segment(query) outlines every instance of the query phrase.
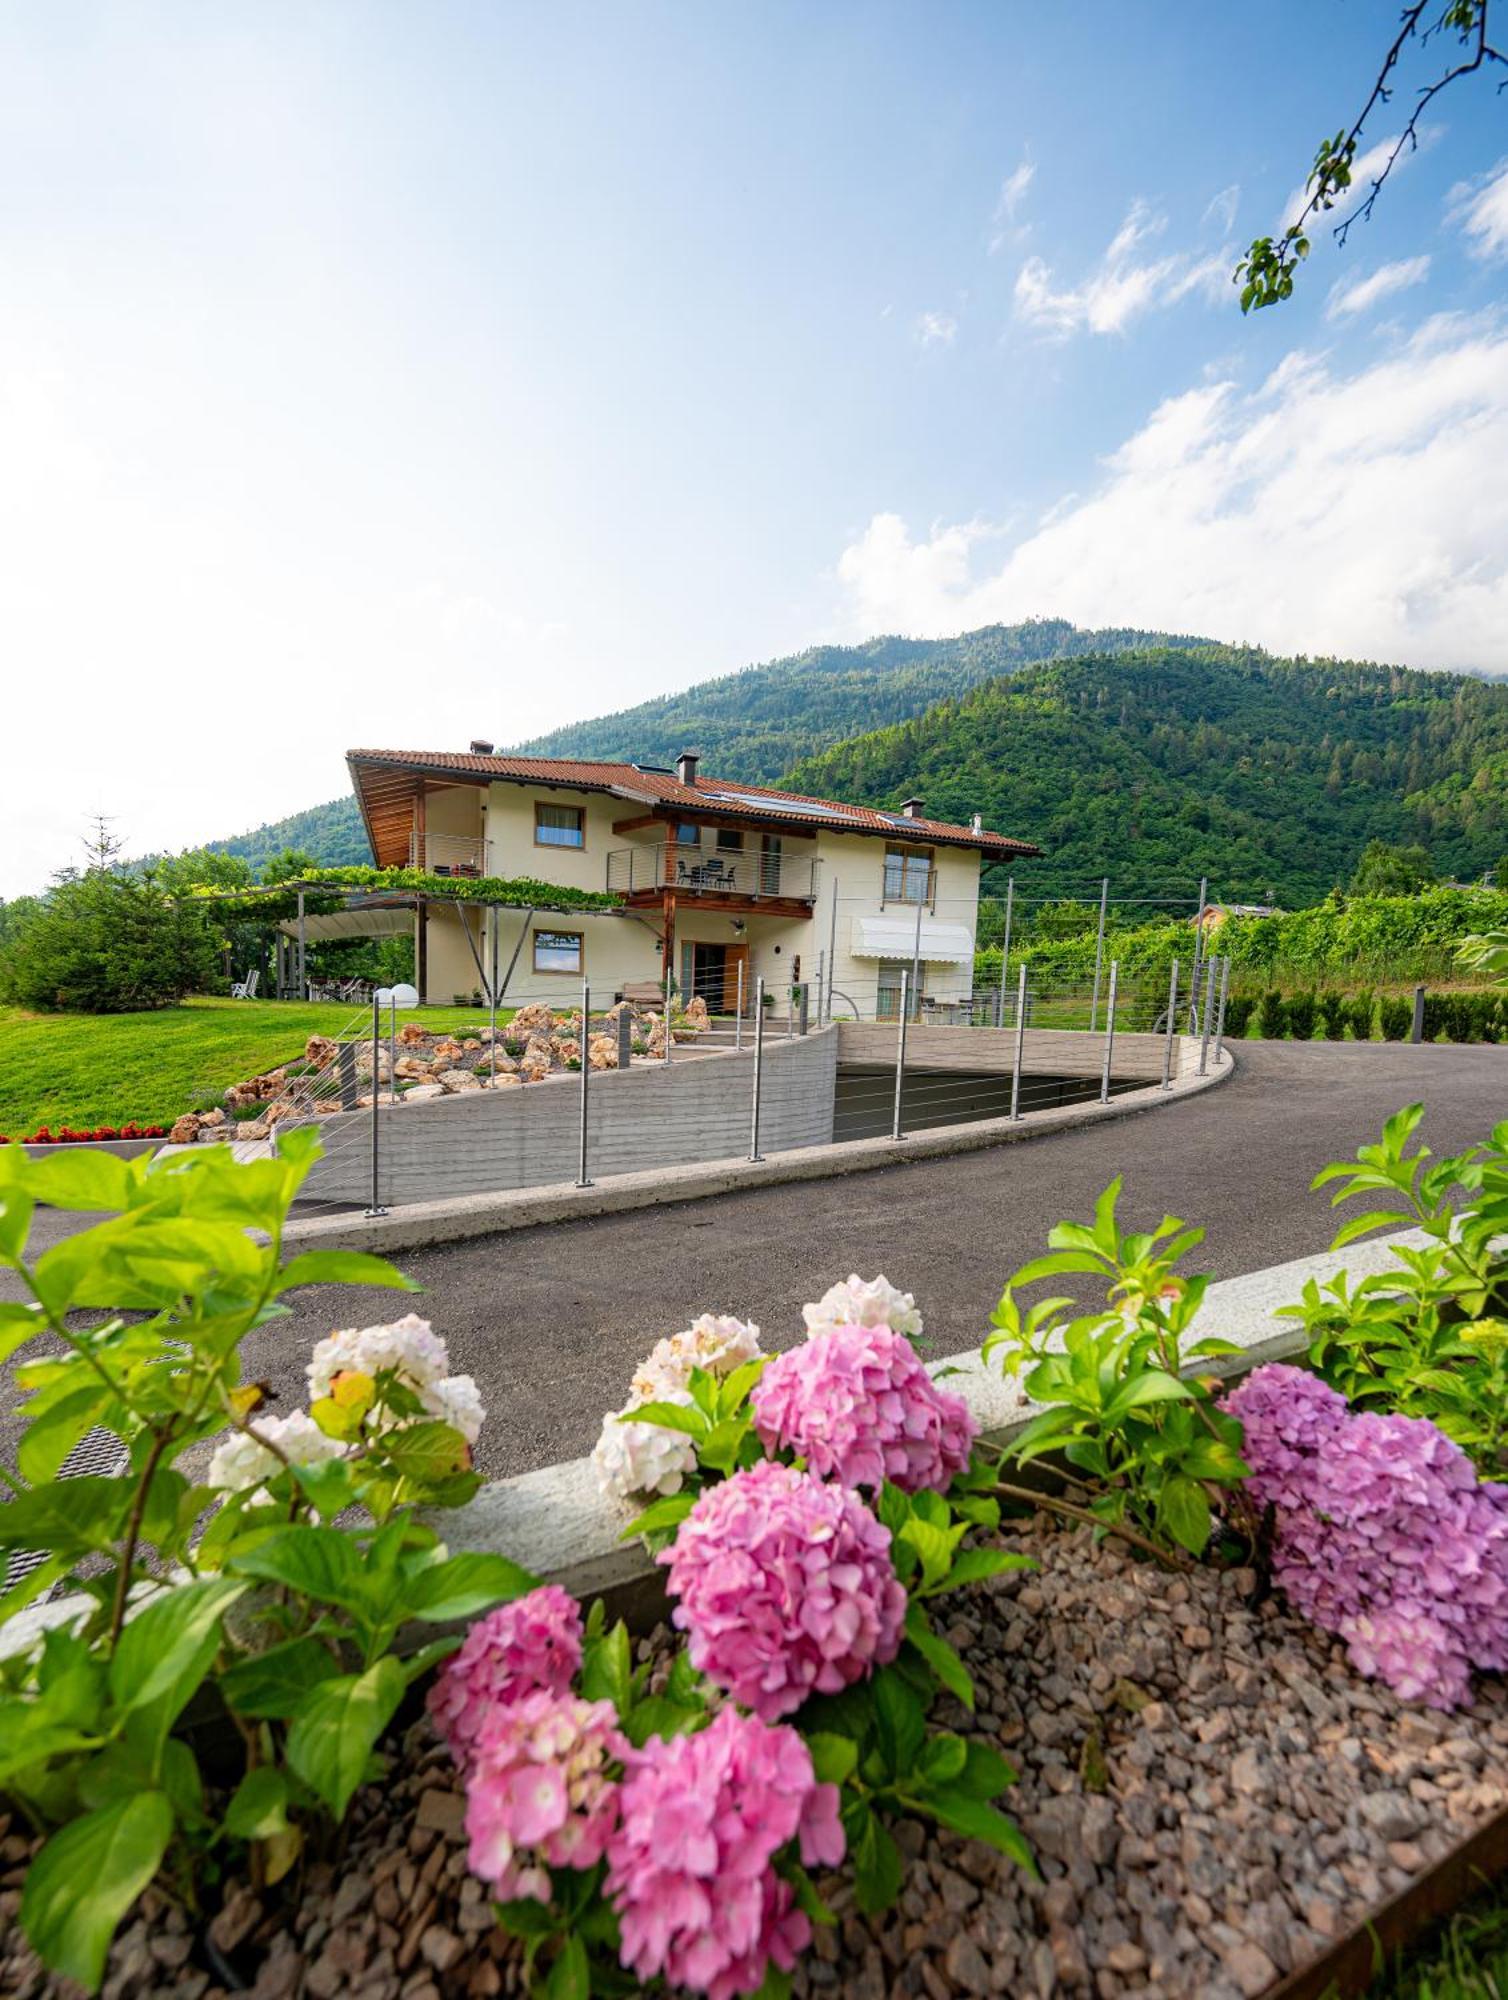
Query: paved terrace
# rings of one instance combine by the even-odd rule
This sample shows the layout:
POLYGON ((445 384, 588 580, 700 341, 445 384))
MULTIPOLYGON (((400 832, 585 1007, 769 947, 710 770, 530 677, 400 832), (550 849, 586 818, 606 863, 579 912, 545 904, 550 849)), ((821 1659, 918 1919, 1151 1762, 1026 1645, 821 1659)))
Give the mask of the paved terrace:
MULTIPOLYGON (((582 1455, 594 1443, 603 1409, 623 1398, 632 1366, 654 1341, 703 1310, 729 1310, 758 1321, 771 1348, 800 1336, 799 1305, 851 1270, 885 1275, 918 1295, 933 1355, 976 1346, 1008 1273, 1041 1250, 1054 1220, 1086 1217, 1104 1183, 1119 1171, 1126 1181, 1122 1216, 1145 1227, 1168 1211, 1207 1227, 1201 1266, 1224 1278, 1326 1249, 1337 1226, 1326 1197, 1306 1191, 1316 1169, 1375 1136, 1391 1111, 1422 1096, 1429 1106, 1424 1138, 1437 1152, 1459 1149, 1508 1112, 1508 1051, 1490 1046, 1240 1044, 1238 1074, 1215 1090, 1166 1110, 974 1154, 547 1227, 405 1254, 400 1263, 425 1289, 419 1297, 343 1288, 311 1288, 295 1297, 293 1317, 248 1343, 247 1374, 272 1381, 282 1409, 302 1400, 302 1364, 312 1343, 329 1329, 418 1308, 449 1341, 453 1368, 476 1375, 489 1411, 478 1463, 491 1478, 582 1455)), ((72 1219, 49 1213, 38 1220, 48 1234, 64 1234, 72 1219)), ((9 1458, 17 1426, 0 1414, 0 1448, 9 1458)), ((20 1295, 0 1276, 0 1296, 20 1295)))

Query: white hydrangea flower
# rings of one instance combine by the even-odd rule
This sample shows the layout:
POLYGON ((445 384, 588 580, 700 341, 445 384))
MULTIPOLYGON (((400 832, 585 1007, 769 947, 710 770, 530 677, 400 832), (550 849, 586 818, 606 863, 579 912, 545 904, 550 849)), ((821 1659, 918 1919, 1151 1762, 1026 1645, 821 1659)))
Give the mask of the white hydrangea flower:
POLYGON ((721 1378, 762 1354, 759 1327, 731 1315, 702 1314, 685 1330, 660 1340, 635 1372, 630 1387, 635 1401, 680 1398, 687 1386, 694 1366, 721 1378))
MULTIPOLYGON (((697 1462, 694 1441, 683 1433, 650 1423, 619 1422, 617 1413, 604 1418, 601 1434, 591 1456, 601 1492, 613 1500, 626 1501, 635 1497, 671 1495, 679 1490, 697 1462)), ((685 1391, 667 1392, 655 1398, 687 1405, 691 1400, 685 1391)), ((627 1406, 628 1412, 639 1406, 638 1398, 627 1406)))
POLYGON ((429 1415, 444 1422, 460 1433, 468 1445, 476 1445, 485 1417, 485 1410, 474 1378, 469 1375, 446 1376, 418 1392, 429 1415))
POLYGON ((446 1341, 433 1333, 429 1322, 412 1313, 395 1322, 366 1328, 338 1330, 316 1344, 307 1370, 311 1401, 328 1396, 335 1377, 350 1370, 370 1375, 389 1369, 418 1393, 426 1390, 449 1374, 446 1341))
POLYGON ((824 1333, 844 1324, 865 1327, 885 1326, 911 1340, 922 1334, 923 1320, 912 1295, 895 1289, 882 1274, 867 1282, 855 1274, 829 1288, 820 1301, 804 1305, 803 1314, 808 1336, 824 1333))
MULTIPOLYGON (((206 1476, 206 1485, 226 1491, 243 1491, 256 1487, 282 1470, 282 1461, 262 1444, 242 1431, 233 1431, 219 1444, 212 1456, 206 1476)), ((324 1434, 308 1413, 299 1409, 284 1417, 264 1416, 254 1419, 257 1430, 278 1445, 288 1460, 297 1465, 311 1466, 342 1456, 345 1446, 324 1434)))

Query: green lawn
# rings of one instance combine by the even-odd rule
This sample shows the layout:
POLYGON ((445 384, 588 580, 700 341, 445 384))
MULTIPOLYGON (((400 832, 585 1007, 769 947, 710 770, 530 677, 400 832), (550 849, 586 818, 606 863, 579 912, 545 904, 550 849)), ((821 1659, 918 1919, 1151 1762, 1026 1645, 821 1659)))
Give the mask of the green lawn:
MULTIPOLYGON (((196 1101, 211 1102, 230 1084, 301 1054, 310 1033, 334 1034, 352 1023, 359 1011, 347 1005, 205 998, 160 1011, 103 1016, 34 1014, 0 1006, 0 1132, 16 1138, 44 1124, 85 1128, 134 1122, 169 1124, 196 1101)), ((486 1016, 471 1007, 400 1011, 399 1020, 420 1019, 428 1029, 485 1024, 486 1016)))
POLYGON ((1375 2000, 1508 2000, 1508 1885, 1497 1881, 1427 1935, 1402 1962, 1378 1978, 1368 1990, 1375 2000))

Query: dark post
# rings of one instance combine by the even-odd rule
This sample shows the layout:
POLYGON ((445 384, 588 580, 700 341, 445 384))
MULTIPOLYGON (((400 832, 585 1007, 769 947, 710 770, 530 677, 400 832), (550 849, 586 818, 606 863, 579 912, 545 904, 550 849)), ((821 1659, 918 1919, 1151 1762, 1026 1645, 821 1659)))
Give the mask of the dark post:
POLYGON ((1424 1041, 1424 1011, 1425 989, 1423 985, 1416 985, 1414 990, 1412 1024, 1410 1040, 1416 1045, 1424 1041))
POLYGON ((809 1019, 809 985, 803 981, 798 988, 799 997, 798 1034, 804 1036, 808 1033, 809 1019))
POLYGON ((386 1216, 387 1210, 380 1201, 379 1158, 380 1089, 379 1085, 380 1005, 374 992, 372 1007, 371 1032, 372 1067, 371 1080, 371 1203, 365 1212, 368 1217, 386 1216))
POLYGON ((356 1075, 355 1046, 348 1042, 342 1042, 338 1048, 337 1054, 340 1102, 344 1111, 357 1108, 358 1093, 356 1075))
POLYGON ((630 1068, 632 1058, 633 1016, 629 1009, 625 1007, 617 1014, 617 1050, 618 1066, 621 1071, 630 1068))

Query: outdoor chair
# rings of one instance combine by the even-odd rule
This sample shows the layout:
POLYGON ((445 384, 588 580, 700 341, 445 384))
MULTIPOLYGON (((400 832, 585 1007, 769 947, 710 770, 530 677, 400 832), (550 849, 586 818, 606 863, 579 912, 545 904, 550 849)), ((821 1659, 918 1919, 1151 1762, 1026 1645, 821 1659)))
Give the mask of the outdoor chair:
POLYGON ((254 968, 244 980, 233 983, 230 997, 238 999, 255 1000, 260 978, 260 968, 254 968))

